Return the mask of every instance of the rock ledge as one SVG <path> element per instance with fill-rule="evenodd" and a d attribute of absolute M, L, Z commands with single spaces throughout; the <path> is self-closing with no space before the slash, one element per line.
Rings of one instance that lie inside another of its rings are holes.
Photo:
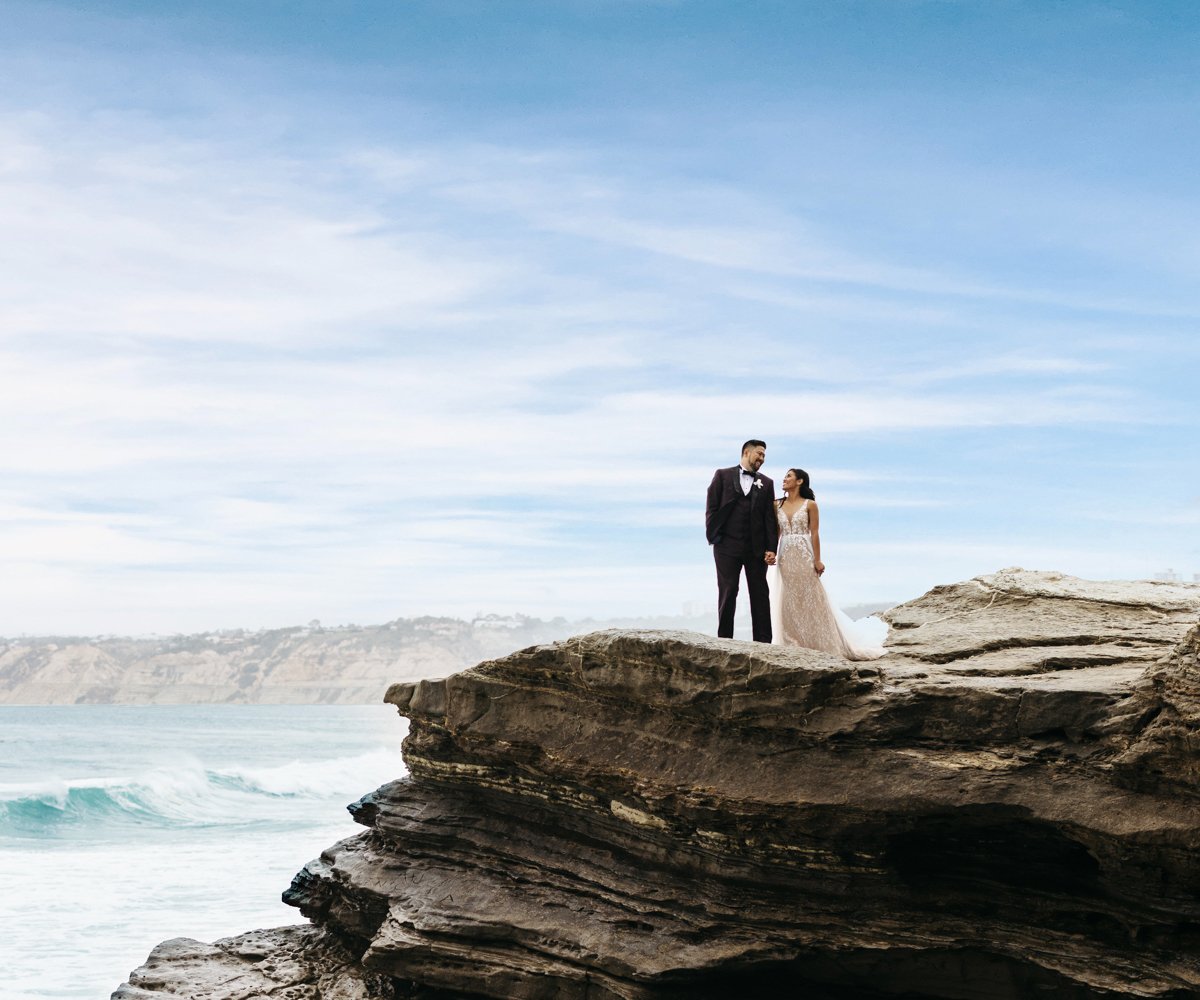
<path fill-rule="evenodd" d="M 411 775 L 375 791 L 350 808 L 366 831 L 332 847 L 301 871 L 285 894 L 317 927 L 267 932 L 257 965 L 302 951 L 308 976 L 266 989 L 244 969 L 246 945 L 167 942 L 115 997 L 128 1000 L 156 997 L 477 997 L 582 1000 L 755 996 L 961 998 L 1200 997 L 1200 625 L 1200 586 L 1090 582 L 1014 569 L 941 588 L 889 612 L 888 657 L 854 664 L 824 654 L 669 632 L 607 631 L 531 648 L 441 680 L 393 685 L 385 698 L 413 721 L 404 751 Z M 216 969 L 226 978 L 222 993 L 200 985 Z"/>

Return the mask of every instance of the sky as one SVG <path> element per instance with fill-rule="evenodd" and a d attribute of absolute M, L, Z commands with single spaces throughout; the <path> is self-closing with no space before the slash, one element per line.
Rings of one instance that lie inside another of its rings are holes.
<path fill-rule="evenodd" d="M 288 0 L 0 2 L 0 601 L 0 635 L 165 633 L 486 613 L 578 618 L 670 614 L 715 603 L 715 575 L 703 528 L 704 493 L 716 467 L 735 465 L 745 438 L 767 440 L 766 474 L 804 467 L 820 502 L 827 588 L 840 604 L 910 600 L 932 587 L 1015 565 L 1105 580 L 1200 574 L 1197 382 L 1200 374 L 1199 4 L 1021 0 Z"/>

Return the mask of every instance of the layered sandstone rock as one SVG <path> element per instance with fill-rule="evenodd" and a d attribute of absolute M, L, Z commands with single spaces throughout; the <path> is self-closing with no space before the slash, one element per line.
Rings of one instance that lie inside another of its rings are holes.
<path fill-rule="evenodd" d="M 368 795 L 351 809 L 367 831 L 332 847 L 299 874 L 285 896 L 360 961 L 378 987 L 406 995 L 514 998 L 821 997 L 1055 998 L 1200 996 L 1200 805 L 1195 733 L 1200 725 L 1200 586 L 1089 583 L 1053 575 L 1012 570 L 939 589 L 890 612 L 889 656 L 871 663 L 850 663 L 824 654 L 667 632 L 607 631 L 528 649 L 442 680 L 394 685 L 386 696 L 412 722 L 404 753 L 412 775 Z"/>
<path fill-rule="evenodd" d="M 363 969 L 355 954 L 328 932 L 312 926 L 296 926 L 249 933 L 207 944 L 184 938 L 171 939 L 156 947 L 144 966 L 135 971 L 128 982 L 114 993 L 111 1000 L 159 1000 L 164 996 L 200 998 L 207 1000 L 249 1000 L 271 997 L 281 1000 L 391 1000 L 395 993 L 390 982 Z"/>

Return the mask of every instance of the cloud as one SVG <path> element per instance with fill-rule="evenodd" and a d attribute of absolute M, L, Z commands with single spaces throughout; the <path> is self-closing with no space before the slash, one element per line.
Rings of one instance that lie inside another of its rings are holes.
<path fill-rule="evenodd" d="M 224 107 L 197 97 L 201 111 L 188 117 L 58 106 L 0 114 L 0 223 L 8 234 L 0 253 L 0 547 L 12 560 L 0 593 L 8 614 L 0 631 L 123 631 L 382 619 L 406 612 L 492 610 L 574 615 L 670 611 L 708 586 L 711 569 L 698 529 L 702 489 L 745 436 L 766 436 L 771 464 L 811 457 L 838 556 L 830 577 L 846 601 L 914 596 L 914 589 L 1022 560 L 1111 576 L 1160 557 L 1132 543 L 1098 553 L 1038 522 L 1008 542 L 982 544 L 961 522 L 972 494 L 989 496 L 1017 438 L 1056 458 L 1055 477 L 1024 485 L 1039 500 L 1080 471 L 1070 463 L 1123 435 L 1164 434 L 1179 400 L 1131 374 L 1129 345 L 1149 342 L 1122 317 L 1070 322 L 1044 304 L 1102 312 L 1123 296 L 1106 287 L 1061 290 L 1052 274 L 1029 279 L 968 252 L 955 261 L 899 238 L 873 241 L 888 220 L 837 216 L 744 176 L 722 183 L 642 157 L 615 156 L 612 135 L 588 141 L 483 142 L 386 134 L 286 142 L 286 123 L 261 142 Z M 1188 349 L 1168 332 L 1138 360 L 1150 372 L 1169 369 Z M 903 545 L 877 543 L 896 534 L 921 536 Z"/>
<path fill-rule="evenodd" d="M 150 125 L 146 134 L 114 143 L 103 122 L 48 119 L 43 115 L 10 115 L 0 122 L 0 144 L 12 150 L 0 178 L 6 198 L 0 219 L 7 236 L 0 254 L 0 323 L 9 337 L 82 336 L 92 339 L 139 338 L 295 346 L 335 340 L 345 344 L 384 324 L 418 329 L 436 324 L 441 313 L 503 283 L 509 271 L 501 260 L 475 256 L 468 245 L 438 233 L 398 230 L 369 205 L 357 204 L 304 178 L 301 165 L 274 158 L 239 158 L 239 150 L 175 138 Z"/>
<path fill-rule="evenodd" d="M 1092 375 L 1103 373 L 1111 370 L 1113 364 L 1068 357 L 1004 355 L 975 359 L 967 363 L 932 368 L 924 371 L 908 373 L 899 380 L 910 384 L 955 381 L 1000 375 L 1059 376 Z"/>

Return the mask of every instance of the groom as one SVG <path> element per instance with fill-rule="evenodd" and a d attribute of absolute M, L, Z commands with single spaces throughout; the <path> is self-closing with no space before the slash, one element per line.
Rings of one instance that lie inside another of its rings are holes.
<path fill-rule="evenodd" d="M 765 441 L 749 440 L 743 446 L 739 466 L 717 470 L 707 491 L 706 530 L 708 541 L 713 547 L 718 583 L 718 637 L 732 638 L 740 576 L 744 568 L 750 600 L 754 641 L 770 643 L 772 639 L 770 601 L 766 575 L 767 565 L 774 564 L 778 538 L 778 523 L 774 503 L 773 481 L 757 472 L 765 460 Z"/>

